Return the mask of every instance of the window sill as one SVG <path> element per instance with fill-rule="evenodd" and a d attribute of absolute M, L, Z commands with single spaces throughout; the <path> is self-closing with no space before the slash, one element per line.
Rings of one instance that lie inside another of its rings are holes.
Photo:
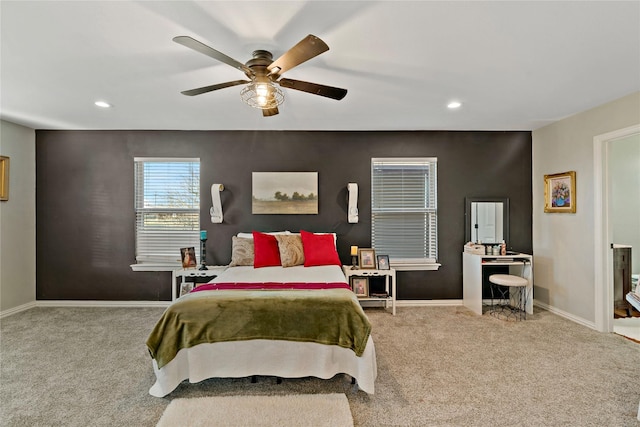
<path fill-rule="evenodd" d="M 134 271 L 171 271 L 182 268 L 180 263 L 139 263 L 130 265 L 131 269 Z"/>
<path fill-rule="evenodd" d="M 397 271 L 436 271 L 440 268 L 441 264 L 440 263 L 424 264 L 411 264 L 405 263 L 395 264 L 391 261 L 389 265 Z"/>

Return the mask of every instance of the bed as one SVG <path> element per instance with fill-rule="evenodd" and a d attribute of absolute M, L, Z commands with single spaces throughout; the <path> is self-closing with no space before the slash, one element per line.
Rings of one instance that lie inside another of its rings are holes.
<path fill-rule="evenodd" d="M 198 286 L 190 293 L 178 299 L 167 308 L 149 336 L 147 344 L 151 357 L 156 380 L 149 392 L 152 396 L 163 397 L 170 393 L 185 379 L 194 384 L 209 378 L 224 377 L 238 378 L 261 375 L 285 378 L 315 377 L 328 379 L 342 373 L 352 377 L 362 391 L 373 395 L 377 371 L 375 349 L 371 333 L 371 325 L 345 278 L 336 253 L 329 265 L 324 262 L 314 265 L 314 253 L 304 251 L 306 261 L 292 264 L 286 259 L 285 244 L 281 244 L 283 253 L 277 264 L 272 260 L 270 265 L 262 265 L 260 244 L 258 238 L 254 243 L 253 265 L 238 265 L 238 259 L 232 253 L 232 261 L 229 268 L 208 283 Z M 295 240 L 295 236 L 280 240 Z"/>

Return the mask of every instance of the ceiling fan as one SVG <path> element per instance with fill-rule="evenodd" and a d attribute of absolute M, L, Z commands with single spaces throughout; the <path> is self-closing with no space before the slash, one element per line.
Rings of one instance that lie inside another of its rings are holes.
<path fill-rule="evenodd" d="M 284 101 L 284 94 L 277 86 L 301 91 L 337 100 L 344 98 L 348 91 L 344 89 L 280 77 L 283 73 L 330 49 L 321 39 L 313 35 L 308 35 L 285 53 L 274 61 L 271 52 L 264 50 L 257 50 L 253 52 L 253 58 L 244 64 L 188 36 L 174 36 L 173 41 L 231 66 L 243 72 L 249 80 L 236 80 L 203 87 L 180 92 L 188 96 L 193 96 L 229 87 L 246 84 L 241 93 L 241 98 L 247 103 L 253 107 L 261 109 L 264 117 L 274 116 L 279 113 L 278 106 Z"/>

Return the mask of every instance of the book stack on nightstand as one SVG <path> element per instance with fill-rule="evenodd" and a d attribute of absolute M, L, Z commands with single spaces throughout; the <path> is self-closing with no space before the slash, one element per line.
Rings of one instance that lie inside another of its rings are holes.
<path fill-rule="evenodd" d="M 390 296 L 388 292 L 370 292 L 369 295 L 370 298 L 389 298 Z"/>
<path fill-rule="evenodd" d="M 358 268 L 360 269 L 352 269 L 352 266 L 343 266 L 343 270 L 348 283 L 349 283 L 361 302 L 365 301 L 384 302 L 386 309 L 391 305 L 392 313 L 394 316 L 396 312 L 396 272 L 393 268 L 386 270 Z M 372 277 L 385 277 L 385 288 L 384 292 L 369 292 L 368 281 Z M 365 286 L 361 288 L 361 282 L 357 279 L 365 278 Z"/>

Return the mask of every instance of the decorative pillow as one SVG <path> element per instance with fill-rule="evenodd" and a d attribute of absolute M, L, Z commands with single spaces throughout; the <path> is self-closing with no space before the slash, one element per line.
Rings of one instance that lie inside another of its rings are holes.
<path fill-rule="evenodd" d="M 254 244 L 253 239 L 250 239 L 233 236 L 232 239 L 232 250 L 231 261 L 229 266 L 254 266 Z"/>
<path fill-rule="evenodd" d="M 301 236 L 299 235 L 289 234 L 291 235 L 276 235 L 282 267 L 288 267 L 300 265 L 303 265 L 305 260 Z"/>
<path fill-rule="evenodd" d="M 335 245 L 333 234 L 314 234 L 300 229 L 301 238 L 303 246 L 304 256 L 304 266 L 339 265 L 340 267 L 341 263 Z"/>
<path fill-rule="evenodd" d="M 329 235 L 333 236 L 334 245 L 337 249 L 337 234 L 335 233 L 312 233 L 316 235 L 316 236 L 323 235 Z M 298 236 L 302 235 L 299 233 L 293 233 L 289 232 L 289 234 Z"/>
<path fill-rule="evenodd" d="M 277 238 L 273 235 L 254 231 L 253 233 L 254 251 L 254 268 L 257 268 L 271 266 L 280 266 L 281 262 Z"/>

